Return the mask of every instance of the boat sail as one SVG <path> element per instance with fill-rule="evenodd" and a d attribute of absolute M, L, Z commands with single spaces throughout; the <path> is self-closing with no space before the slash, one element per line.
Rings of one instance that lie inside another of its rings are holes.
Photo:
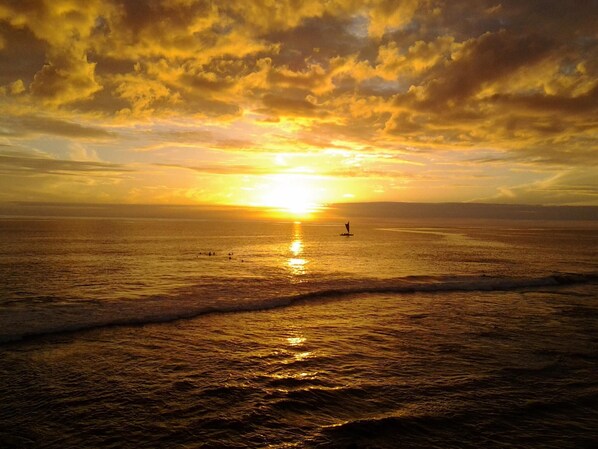
<path fill-rule="evenodd" d="M 351 233 L 350 230 L 350 223 L 349 220 L 346 224 L 345 222 L 346 231 L 348 232 L 342 233 L 341 232 L 340 236 L 351 236 L 355 235 Z"/>

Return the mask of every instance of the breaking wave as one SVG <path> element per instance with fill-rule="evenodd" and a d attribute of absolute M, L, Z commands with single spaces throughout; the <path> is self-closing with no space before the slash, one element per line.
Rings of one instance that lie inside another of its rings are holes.
<path fill-rule="evenodd" d="M 352 279 L 316 280 L 300 284 L 256 278 L 226 279 L 214 280 L 179 290 L 171 294 L 153 296 L 142 299 L 129 299 L 97 301 L 60 301 L 50 297 L 47 301 L 9 304 L 0 318 L 0 342 L 4 343 L 30 337 L 113 326 L 129 326 L 168 322 L 213 313 L 229 313 L 262 310 L 286 307 L 294 304 L 322 299 L 345 298 L 355 295 L 380 293 L 397 295 L 424 292 L 442 292 L 503 291 L 561 286 L 598 282 L 598 273 L 557 273 L 538 277 L 446 276 L 412 276 L 390 279 Z"/>

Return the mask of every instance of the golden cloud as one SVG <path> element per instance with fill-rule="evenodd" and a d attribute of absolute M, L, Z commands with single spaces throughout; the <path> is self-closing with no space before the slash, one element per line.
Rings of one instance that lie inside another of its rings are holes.
<path fill-rule="evenodd" d="M 274 152 L 282 142 L 294 142 L 299 150 L 323 151 L 341 141 L 365 153 L 367 148 L 383 149 L 387 153 L 465 154 L 476 153 L 481 168 L 489 165 L 480 154 L 487 150 L 503 152 L 503 163 L 530 164 L 547 170 L 596 165 L 598 97 L 598 39 L 595 28 L 596 2 L 580 2 L 574 9 L 557 0 L 539 2 L 455 0 L 447 3 L 439 0 L 338 0 L 213 2 L 206 0 L 178 0 L 143 2 L 132 0 L 34 0 L 1 2 L 0 13 L 0 112 L 4 118 L 0 134 L 10 144 L 34 146 L 33 136 L 47 135 L 62 139 L 110 139 L 127 152 L 130 164 L 152 151 L 136 151 L 130 143 L 140 123 L 152 128 L 134 148 L 166 148 L 165 136 L 171 128 L 169 144 L 191 147 L 188 132 L 199 132 L 205 148 L 219 148 L 223 151 Z M 369 167 L 370 173 L 397 172 L 397 167 Z M 225 142 L 253 142 L 248 148 L 221 144 Z M 171 165 L 190 165 L 181 159 Z M 120 161 L 108 148 L 103 152 Z"/>

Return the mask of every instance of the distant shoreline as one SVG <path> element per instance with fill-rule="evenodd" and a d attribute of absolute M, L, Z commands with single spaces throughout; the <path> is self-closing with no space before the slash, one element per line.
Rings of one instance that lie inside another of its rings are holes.
<path fill-rule="evenodd" d="M 382 219 L 407 221 L 420 220 L 495 220 L 506 221 L 510 220 L 525 221 L 581 221 L 594 222 L 598 221 L 598 206 L 501 204 L 487 203 L 415 203 L 393 202 L 370 202 L 366 203 L 340 203 L 324 205 L 314 216 L 311 221 L 325 221 L 341 219 Z M 128 204 L 64 203 L 20 202 L 0 202 L 0 216 L 9 217 L 117 218 L 130 219 L 140 218 L 153 219 L 220 219 L 235 220 L 252 219 L 261 220 L 274 218 L 269 214 L 274 211 L 268 208 L 220 205 L 174 205 Z M 280 216 L 273 219 L 280 220 Z"/>

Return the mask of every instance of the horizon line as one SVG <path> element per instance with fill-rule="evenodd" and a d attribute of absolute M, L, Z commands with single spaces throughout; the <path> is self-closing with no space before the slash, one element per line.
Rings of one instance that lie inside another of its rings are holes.
<path fill-rule="evenodd" d="M 283 209 L 251 205 L 193 204 L 99 203 L 46 202 L 11 201 L 0 203 L 0 216 L 7 217 L 121 218 L 172 219 L 243 219 L 260 220 L 267 219 L 311 221 L 324 221 L 351 218 L 365 220 L 369 219 L 410 221 L 417 220 L 486 220 L 503 221 L 507 220 L 582 221 L 598 221 L 598 206 L 588 205 L 541 205 L 533 204 L 454 202 L 434 203 L 396 202 L 358 202 L 330 203 L 304 214 L 295 214 Z"/>

